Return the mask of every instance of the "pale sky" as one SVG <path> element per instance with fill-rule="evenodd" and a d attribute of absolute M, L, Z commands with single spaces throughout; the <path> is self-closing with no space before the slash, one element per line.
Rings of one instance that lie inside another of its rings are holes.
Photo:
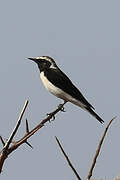
<path fill-rule="evenodd" d="M 93 174 L 93 178 L 100 179 L 111 179 L 120 174 L 119 156 L 120 148 L 119 135 L 120 137 L 120 104 L 119 99 L 120 87 L 119 83 L 120 71 L 120 0 L 93 0 L 89 1 L 75 0 L 74 1 L 64 0 L 59 1 L 55 0 L 33 0 L 22 0 L 20 1 L 12 0 L 10 1 L 1 1 L 0 10 L 0 44 L 1 54 L 0 77 L 1 86 L 0 87 L 0 113 L 1 117 L 0 134 L 4 138 L 8 138 L 16 122 L 20 112 L 26 99 L 31 100 L 24 116 L 22 124 L 16 137 L 16 141 L 25 134 L 25 118 L 27 118 L 31 128 L 38 124 L 48 113 L 54 110 L 61 101 L 46 91 L 41 82 L 39 75 L 39 71 L 36 65 L 32 62 L 26 59 L 26 57 L 48 55 L 54 58 L 58 66 L 69 76 L 72 81 L 81 91 L 89 102 L 95 107 L 96 111 L 106 122 L 102 125 L 93 117 L 78 107 L 69 103 L 65 105 L 66 113 L 59 113 L 54 122 L 48 124 L 37 133 L 29 140 L 35 149 L 32 150 L 24 144 L 8 158 L 4 164 L 3 171 L 1 176 L 2 180 L 13 179 L 21 180 L 25 178 L 30 180 L 35 179 L 68 180 L 72 180 L 76 179 L 72 171 L 65 160 L 53 136 L 57 136 L 61 142 L 65 150 L 83 180 L 87 177 L 89 168 L 96 150 L 97 145 L 107 123 L 115 116 L 118 116 L 110 128 L 104 143 Z"/>

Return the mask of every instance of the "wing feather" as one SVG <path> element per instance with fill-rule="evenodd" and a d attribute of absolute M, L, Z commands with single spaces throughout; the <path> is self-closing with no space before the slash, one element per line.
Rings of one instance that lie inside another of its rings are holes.
<path fill-rule="evenodd" d="M 74 85 L 70 79 L 59 69 L 50 69 L 46 71 L 45 70 L 44 74 L 50 82 L 67 93 L 73 97 L 74 98 L 78 100 L 82 103 L 86 105 L 86 107 L 93 108 L 94 110 L 94 108 L 85 98 L 82 94 Z"/>

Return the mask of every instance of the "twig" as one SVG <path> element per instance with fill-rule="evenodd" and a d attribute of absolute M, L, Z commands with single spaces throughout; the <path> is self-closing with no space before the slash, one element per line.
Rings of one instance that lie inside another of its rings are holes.
<path fill-rule="evenodd" d="M 29 102 L 30 101 L 26 100 L 22 110 L 19 117 L 16 125 L 15 128 L 14 128 L 12 133 L 11 134 L 4 147 L 4 150 L 6 150 L 10 147 L 9 146 L 13 139 L 21 123 L 22 118 L 25 111 Z"/>
<path fill-rule="evenodd" d="M 21 112 L 16 125 L 14 129 L 11 134 L 6 143 L 5 144 L 2 138 L 1 139 L 1 140 L 4 146 L 1 152 L 0 153 L 0 174 L 2 172 L 2 168 L 5 160 L 8 156 L 9 148 L 10 144 L 11 144 L 14 137 L 19 127 L 24 113 L 26 109 L 28 104 L 28 100 L 26 100 L 23 108 Z M 14 142 L 12 146 L 15 144 Z"/>
<path fill-rule="evenodd" d="M 55 137 L 58 144 L 62 152 L 70 167 L 76 176 L 78 180 L 82 180 L 81 179 L 75 168 L 73 166 L 69 158 L 65 152 L 60 142 L 57 137 Z"/>
<path fill-rule="evenodd" d="M 46 118 L 41 121 L 37 126 L 27 133 L 26 132 L 25 136 L 18 141 L 15 143 L 17 144 L 15 144 L 9 148 L 8 154 L 9 154 L 20 146 L 21 144 L 26 143 L 27 139 L 29 138 L 41 128 L 43 127 L 46 122 L 48 122 L 53 118 L 54 118 L 57 113 L 60 112 L 66 102 L 64 102 L 64 103 L 59 105 L 57 109 L 50 113 L 49 114 Z"/>
<path fill-rule="evenodd" d="M 111 120 L 110 121 L 106 127 L 101 139 L 98 145 L 95 155 L 93 159 L 93 161 L 88 174 L 87 179 L 90 180 L 91 176 L 92 176 L 94 167 L 95 167 L 96 161 L 100 152 L 101 148 L 102 145 L 107 132 L 111 124 L 116 117 L 115 117 Z"/>
<path fill-rule="evenodd" d="M 24 113 L 28 104 L 28 101 L 26 101 L 22 110 L 22 112 L 21 112 L 16 125 L 13 131 L 8 139 L 1 152 L 0 153 L 0 173 L 2 172 L 2 168 L 5 160 L 8 156 L 11 153 L 18 148 L 21 144 L 25 143 L 31 147 L 32 148 L 33 148 L 30 143 L 27 142 L 28 138 L 29 138 L 41 128 L 43 127 L 45 123 L 49 121 L 53 118 L 54 118 L 57 113 L 61 111 L 63 107 L 66 102 L 65 101 L 62 105 L 61 103 L 58 108 L 51 113 L 44 119 L 34 128 L 30 131 L 29 130 L 28 122 L 26 119 L 26 132 L 25 134 L 20 140 L 13 143 L 12 142 L 13 139 L 19 127 Z M 2 142 L 2 137 L 1 140 Z"/>

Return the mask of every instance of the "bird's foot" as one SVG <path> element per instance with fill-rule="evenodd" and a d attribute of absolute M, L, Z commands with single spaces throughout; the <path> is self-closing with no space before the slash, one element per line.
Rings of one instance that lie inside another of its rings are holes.
<path fill-rule="evenodd" d="M 49 113 L 47 113 L 47 116 L 51 116 L 52 119 L 49 120 L 50 123 L 55 120 L 55 114 L 54 116 L 53 112 Z"/>
<path fill-rule="evenodd" d="M 66 112 L 64 108 L 64 104 L 67 102 L 65 100 L 63 104 L 59 104 L 57 109 L 54 111 L 50 113 L 47 113 L 47 116 L 49 116 L 51 120 L 48 121 L 50 122 L 55 120 L 55 114 L 60 111 L 65 112 Z"/>

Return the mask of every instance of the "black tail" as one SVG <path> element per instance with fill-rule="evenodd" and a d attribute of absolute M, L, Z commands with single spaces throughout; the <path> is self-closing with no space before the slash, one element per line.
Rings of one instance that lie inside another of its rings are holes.
<path fill-rule="evenodd" d="M 93 110 L 89 107 L 86 107 L 86 110 L 93 116 L 101 123 L 105 123 L 104 122 Z"/>

